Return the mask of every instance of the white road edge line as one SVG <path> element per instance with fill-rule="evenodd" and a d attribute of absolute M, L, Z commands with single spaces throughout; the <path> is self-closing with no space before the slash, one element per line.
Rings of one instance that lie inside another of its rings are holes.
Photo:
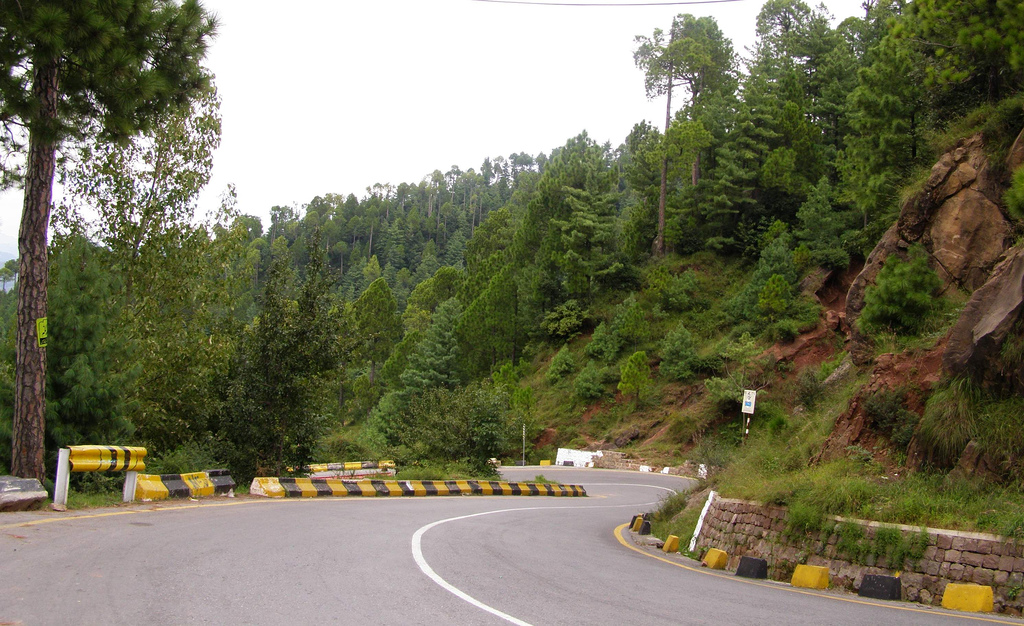
<path fill-rule="evenodd" d="M 445 523 L 481 516 L 516 511 L 547 510 L 554 510 L 571 508 L 582 509 L 617 508 L 645 506 L 656 502 L 642 504 L 626 505 L 569 507 L 564 506 L 520 507 L 482 512 L 449 518 L 433 522 L 420 528 L 413 534 L 411 542 L 412 555 L 417 565 L 425 575 L 442 588 L 468 603 L 482 610 L 519 626 L 532 626 L 531 624 L 507 614 L 476 599 L 449 583 L 434 571 L 427 562 L 423 555 L 422 548 L 422 537 L 428 530 Z M 639 485 L 634 483 L 620 484 L 606 484 L 602 486 L 637 486 L 661 489 L 674 492 L 676 490 L 654 485 Z"/>

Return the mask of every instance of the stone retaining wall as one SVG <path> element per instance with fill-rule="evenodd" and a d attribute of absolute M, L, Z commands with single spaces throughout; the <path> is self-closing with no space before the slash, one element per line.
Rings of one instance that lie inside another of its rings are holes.
<path fill-rule="evenodd" d="M 1024 602 L 1024 545 L 1001 536 L 889 524 L 844 518 L 829 518 L 820 530 L 802 533 L 791 531 L 786 508 L 753 502 L 716 497 L 705 518 L 697 544 L 698 550 L 717 548 L 729 553 L 729 567 L 734 569 L 742 556 L 760 557 L 768 561 L 770 578 L 788 581 L 797 564 L 828 566 L 833 586 L 858 590 L 865 574 L 893 575 L 901 571 L 904 599 L 939 606 L 947 582 L 972 583 L 993 586 L 996 611 L 1020 616 Z M 898 539 L 903 547 L 913 546 L 911 554 L 900 563 L 888 563 L 894 555 L 892 549 L 884 549 Z"/>

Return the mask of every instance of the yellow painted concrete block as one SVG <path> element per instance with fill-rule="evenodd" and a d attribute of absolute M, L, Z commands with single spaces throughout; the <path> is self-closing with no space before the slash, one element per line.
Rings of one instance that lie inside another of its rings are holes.
<path fill-rule="evenodd" d="M 639 532 L 643 522 L 642 516 L 637 515 L 631 527 L 631 531 L 635 532 Z"/>
<path fill-rule="evenodd" d="M 161 480 L 159 475 L 153 475 L 139 474 L 137 478 L 135 495 L 135 499 L 141 501 L 160 500 L 168 498 L 168 490 Z"/>
<path fill-rule="evenodd" d="M 250 494 L 274 498 L 281 498 L 285 497 L 285 489 L 281 486 L 278 477 L 255 477 L 250 486 Z"/>
<path fill-rule="evenodd" d="M 549 460 L 541 460 L 540 462 L 540 466 L 551 466 L 552 464 L 553 463 Z"/>
<path fill-rule="evenodd" d="M 791 582 L 792 586 L 799 587 L 817 589 L 824 589 L 828 587 L 829 583 L 829 568 L 822 566 L 813 566 L 800 564 L 796 566 Z"/>
<path fill-rule="evenodd" d="M 728 556 L 726 552 L 718 549 L 711 548 L 705 555 L 702 562 L 710 569 L 725 569 L 728 562 Z"/>
<path fill-rule="evenodd" d="M 664 544 L 662 550 L 667 553 L 671 553 L 678 552 L 679 548 L 679 537 L 673 535 L 669 535 Z"/>
<path fill-rule="evenodd" d="M 968 584 L 948 583 L 944 591 L 941 604 L 943 608 L 954 610 L 974 612 L 993 612 L 993 591 L 992 587 L 974 584 Z"/>
<path fill-rule="evenodd" d="M 181 478 L 189 488 L 190 493 L 193 497 L 206 496 L 212 496 L 214 493 L 214 486 L 205 472 L 195 472 L 193 473 L 181 474 Z"/>

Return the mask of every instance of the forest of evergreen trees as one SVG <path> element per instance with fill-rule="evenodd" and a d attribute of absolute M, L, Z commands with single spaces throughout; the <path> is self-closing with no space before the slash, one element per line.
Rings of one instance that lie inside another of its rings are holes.
<path fill-rule="evenodd" d="M 757 17 L 757 44 L 749 51 L 734 50 L 712 18 L 682 15 L 637 37 L 635 61 L 653 98 L 673 97 L 667 125 L 639 121 L 617 146 L 596 144 L 584 131 L 546 154 L 497 156 L 469 169 L 438 169 L 416 182 L 374 184 L 359 195 L 326 193 L 299 207 L 271 207 L 269 224 L 238 211 L 229 189 L 218 213 L 203 221 L 194 214 L 197 193 L 208 180 L 221 125 L 215 90 L 163 116 L 159 124 L 129 144 L 80 141 L 64 175 L 65 200 L 51 216 L 46 425 L 47 468 L 58 447 L 82 443 L 141 443 L 157 458 L 178 455 L 195 463 L 227 464 L 240 479 L 346 455 L 390 455 L 402 461 L 464 461 L 483 471 L 490 457 L 516 456 L 522 423 L 536 436 L 545 422 L 519 380 L 535 355 L 592 332 L 587 363 L 570 364 L 578 399 L 601 397 L 609 385 L 642 400 L 648 357 L 664 363 L 656 375 L 681 380 L 721 374 L 723 362 L 696 347 L 728 337 L 739 350 L 749 340 L 788 338 L 817 320 L 818 308 L 796 296 L 798 280 L 812 267 L 842 268 L 867 254 L 898 213 L 901 189 L 922 179 L 955 132 L 975 124 L 998 151 L 1024 126 L 1024 9 L 1016 2 L 870 0 L 862 16 L 835 24 L 826 11 L 797 0 L 768 0 Z M 714 297 L 692 272 L 677 273 L 660 261 L 669 256 L 707 255 L 741 261 L 750 269 L 720 318 L 697 327 L 685 317 Z M 10 465 L 14 379 L 14 290 L 0 295 L 3 341 L 0 380 L 0 473 Z M 651 336 L 650 325 L 666 320 L 664 337 Z"/>

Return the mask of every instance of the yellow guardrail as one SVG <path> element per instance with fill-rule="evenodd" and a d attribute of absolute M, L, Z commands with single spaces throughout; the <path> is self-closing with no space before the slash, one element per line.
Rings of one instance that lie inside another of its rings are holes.
<path fill-rule="evenodd" d="M 116 471 L 127 471 L 123 495 L 124 502 L 133 502 L 136 488 L 137 472 L 145 469 L 144 459 L 147 453 L 145 447 L 84 445 L 78 445 L 60 449 L 58 455 L 58 462 L 54 493 L 54 505 L 66 506 L 70 472 Z"/>

